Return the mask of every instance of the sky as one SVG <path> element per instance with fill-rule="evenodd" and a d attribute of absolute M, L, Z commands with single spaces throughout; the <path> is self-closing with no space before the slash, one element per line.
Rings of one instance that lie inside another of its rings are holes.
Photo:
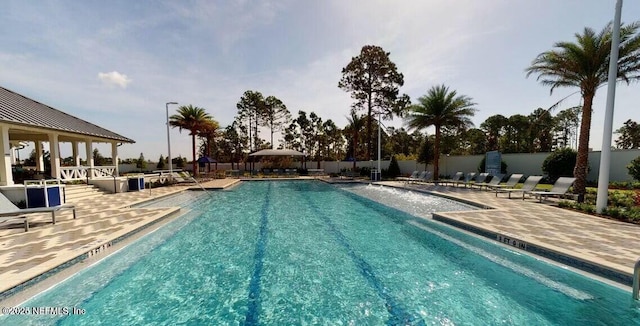
<path fill-rule="evenodd" d="M 472 120 L 477 127 L 490 115 L 529 114 L 538 107 L 547 108 L 578 89 L 572 88 L 557 89 L 552 93 L 532 76 L 527 78 L 525 70 L 539 53 L 552 49 L 555 42 L 576 40 L 574 35 L 589 26 L 599 32 L 614 16 L 615 0 L 423 0 L 385 1 L 381 0 L 179 1 L 40 1 L 4 0 L 0 16 L 0 82 L 1 86 L 137 141 L 119 148 L 119 158 L 137 158 L 142 152 L 147 159 L 157 160 L 160 155 L 167 156 L 166 102 L 202 107 L 224 127 L 231 124 L 237 112 L 236 105 L 245 90 L 253 90 L 280 98 L 295 117 L 299 110 L 317 113 L 324 120 L 330 119 L 343 128 L 352 103 L 350 95 L 337 87 L 342 70 L 364 45 L 380 45 L 404 75 L 403 93 L 408 94 L 414 102 L 433 86 L 443 84 L 474 100 L 477 111 Z M 640 84 L 617 85 L 613 130 L 629 119 L 639 120 Z M 595 97 L 590 147 L 601 149 L 607 87 L 601 87 Z M 170 131 L 172 156 L 190 157 L 190 139 L 188 132 Z M 640 1 L 626 0 L 622 9 L 622 22 L 640 21 Z M 577 94 L 568 98 L 558 110 L 582 104 Z M 96 146 L 104 156 L 110 156 L 110 146 Z M 403 127 L 405 122 L 397 118 L 385 125 Z M 178 107 L 171 104 L 170 115 Z"/>

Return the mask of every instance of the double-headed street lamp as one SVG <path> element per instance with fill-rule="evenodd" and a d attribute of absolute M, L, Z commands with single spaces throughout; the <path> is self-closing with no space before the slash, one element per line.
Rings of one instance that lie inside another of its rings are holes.
<path fill-rule="evenodd" d="M 171 104 L 176 105 L 179 103 L 175 102 L 167 102 L 166 105 L 166 118 L 167 134 L 168 154 L 169 172 L 170 178 L 172 178 L 172 160 L 171 153 L 170 136 L 170 132 L 169 115 L 168 106 Z"/>

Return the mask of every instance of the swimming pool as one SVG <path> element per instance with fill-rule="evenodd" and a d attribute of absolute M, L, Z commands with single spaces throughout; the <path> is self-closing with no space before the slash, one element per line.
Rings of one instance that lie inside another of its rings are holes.
<path fill-rule="evenodd" d="M 264 182 L 244 183 L 229 191 L 214 192 L 212 196 L 187 197 L 191 212 L 24 304 L 28 307 L 77 307 L 85 311 L 85 315 L 4 316 L 0 324 L 112 325 L 117 324 L 237 324 L 254 325 L 325 324 L 383 325 L 421 324 L 592 325 L 596 324 L 627 325 L 640 323 L 639 309 L 632 307 L 629 293 L 617 288 L 539 261 L 534 258 L 462 233 L 440 224 L 421 220 L 408 213 L 361 197 L 365 192 L 388 191 L 353 187 L 339 188 L 319 182 L 295 181 Z M 382 197 L 393 198 L 394 194 L 383 193 Z"/>

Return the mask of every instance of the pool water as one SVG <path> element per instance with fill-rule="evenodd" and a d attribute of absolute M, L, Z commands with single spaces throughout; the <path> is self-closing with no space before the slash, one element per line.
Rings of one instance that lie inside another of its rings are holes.
<path fill-rule="evenodd" d="M 411 198 L 415 193 L 389 193 L 388 189 L 363 186 L 337 187 L 319 182 L 297 181 L 245 182 L 229 191 L 214 192 L 212 197 L 190 192 L 172 200 L 186 202 L 191 212 L 27 302 L 23 306 L 76 307 L 86 310 L 85 315 L 45 316 L 6 316 L 0 320 L 1 325 L 116 325 L 150 324 L 165 325 L 288 325 L 292 324 L 347 325 L 495 325 L 640 325 L 640 312 L 632 303 L 630 293 L 483 240 L 417 217 L 403 210 L 383 205 L 362 196 L 394 198 L 404 208 L 433 200 L 432 196 L 420 194 L 424 201 Z M 469 206 L 450 202 L 435 204 L 451 209 L 473 209 Z"/>

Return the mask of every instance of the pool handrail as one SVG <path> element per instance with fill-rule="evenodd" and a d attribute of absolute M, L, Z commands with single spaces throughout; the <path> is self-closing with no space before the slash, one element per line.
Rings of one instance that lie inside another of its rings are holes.
<path fill-rule="evenodd" d="M 633 283 L 632 290 L 632 299 L 638 301 L 640 296 L 640 259 L 638 259 L 635 264 L 634 269 Z"/>

